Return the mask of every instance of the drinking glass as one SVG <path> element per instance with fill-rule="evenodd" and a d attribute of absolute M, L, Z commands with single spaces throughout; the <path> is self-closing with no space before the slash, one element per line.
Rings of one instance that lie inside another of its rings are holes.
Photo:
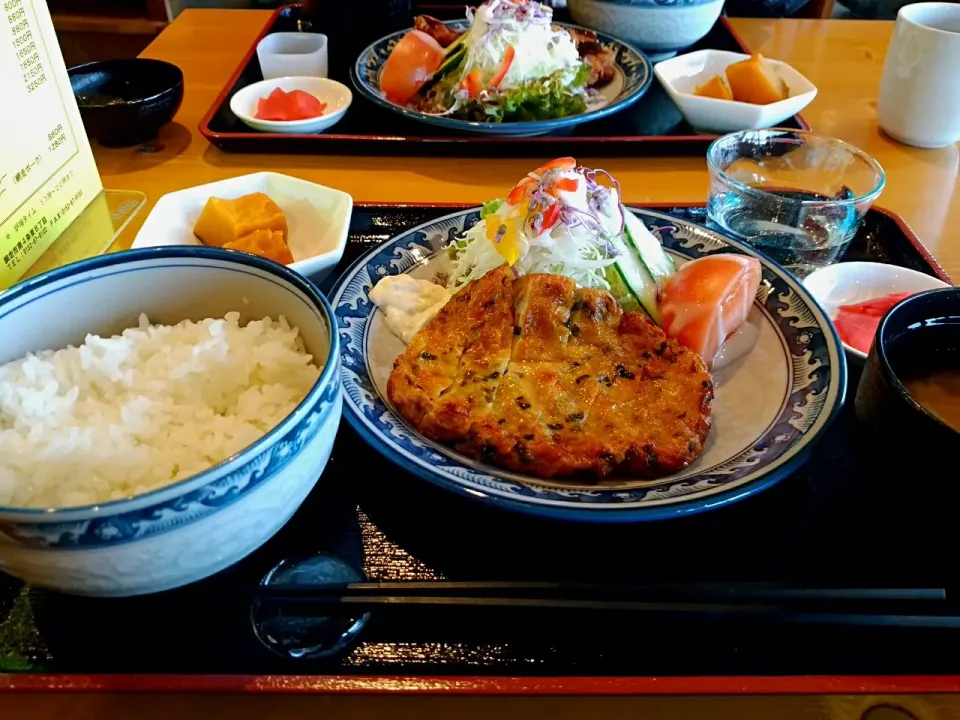
<path fill-rule="evenodd" d="M 857 148 L 835 138 L 810 132 L 775 128 L 735 132 L 715 140 L 708 149 L 707 158 L 710 181 L 707 209 L 710 220 L 728 233 L 754 247 L 802 278 L 817 269 L 836 262 L 853 238 L 863 216 L 882 191 L 885 183 L 884 171 L 875 160 Z"/>

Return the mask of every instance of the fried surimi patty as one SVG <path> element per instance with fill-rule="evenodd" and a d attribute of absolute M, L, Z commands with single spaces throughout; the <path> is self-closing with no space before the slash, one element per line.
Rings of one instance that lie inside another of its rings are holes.
<path fill-rule="evenodd" d="M 667 337 L 643 312 L 625 313 L 609 293 L 595 289 L 577 289 L 575 283 L 562 275 L 536 274 L 516 279 L 504 265 L 462 288 L 396 360 L 388 382 L 388 396 L 402 416 L 428 438 L 451 444 L 466 455 L 516 471 L 545 478 L 570 475 L 603 476 L 613 473 L 648 478 L 660 477 L 685 467 L 701 453 L 709 428 L 714 385 L 701 357 Z"/>

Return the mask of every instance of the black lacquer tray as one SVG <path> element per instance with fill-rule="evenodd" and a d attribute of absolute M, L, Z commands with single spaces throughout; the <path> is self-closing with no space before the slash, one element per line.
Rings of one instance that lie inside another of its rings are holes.
<path fill-rule="evenodd" d="M 315 491 L 277 537 L 241 563 L 199 584 L 153 596 L 109 600 L 69 597 L 28 587 L 0 575 L 0 673 L 0 689 L 141 689 L 349 691 L 555 692 L 658 691 L 666 681 L 675 692 L 794 691 L 873 687 L 864 676 L 900 675 L 898 687 L 932 691 L 960 677 L 960 630 L 953 627 L 755 625 L 744 622 L 661 621 L 648 615 L 455 609 L 375 612 L 353 646 L 337 657 L 321 661 L 282 659 L 262 647 L 250 627 L 251 593 L 265 573 L 281 560 L 330 553 L 363 570 L 372 580 L 592 580 L 630 583 L 765 582 L 806 586 L 957 587 L 955 513 L 951 493 L 921 478 L 890 477 L 883 469 L 883 448 L 861 448 L 849 404 L 800 472 L 764 493 L 726 508 L 683 519 L 631 526 L 561 524 L 494 511 L 448 494 L 410 476 L 371 450 L 343 421 L 332 458 Z M 845 258 L 889 262 L 946 277 L 908 228 L 892 214 L 870 210 Z M 398 232 L 450 212 L 452 206 L 356 206 L 347 251 L 327 285 L 361 253 Z M 703 207 L 656 208 L 701 223 Z M 851 391 L 858 381 L 860 369 L 851 363 Z M 823 679 L 822 685 L 793 679 L 814 675 Z"/>
<path fill-rule="evenodd" d="M 257 132 L 244 125 L 229 109 L 230 98 L 240 89 L 263 79 L 256 53 L 256 44 L 268 33 L 297 31 L 303 18 L 298 4 L 279 8 L 272 16 L 200 123 L 200 132 L 212 144 L 225 151 L 324 154 L 410 155 L 510 155 L 556 156 L 589 154 L 593 156 L 702 155 L 715 136 L 698 134 L 684 120 L 667 94 L 655 79 L 646 94 L 632 106 L 607 118 L 590 122 L 565 131 L 532 138 L 502 138 L 446 130 L 410 120 L 370 102 L 354 91 L 354 100 L 345 117 L 331 129 L 319 135 L 290 135 Z M 747 52 L 747 47 L 734 31 L 725 17 L 721 17 L 708 34 L 689 50 L 714 49 Z M 352 87 L 348 67 L 339 65 L 332 58 L 329 77 Z M 810 129 L 798 115 L 781 123 L 781 127 Z M 445 16 L 450 13 L 427 7 L 429 12 Z M 567 20 L 562 11 L 557 12 L 556 19 Z"/>

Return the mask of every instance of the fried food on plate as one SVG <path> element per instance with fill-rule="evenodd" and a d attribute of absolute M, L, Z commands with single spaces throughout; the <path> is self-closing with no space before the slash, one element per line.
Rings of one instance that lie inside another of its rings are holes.
<path fill-rule="evenodd" d="M 670 339 L 642 312 L 625 313 L 611 294 L 599 289 L 579 289 L 571 279 L 559 275 L 531 274 L 516 280 L 510 268 L 501 266 L 463 287 L 411 343 L 395 363 L 388 384 L 388 396 L 399 412 L 428 438 L 455 445 L 458 450 L 480 460 L 539 477 L 582 475 L 600 477 L 615 473 L 652 478 L 675 472 L 692 462 L 702 450 L 709 429 L 713 387 L 710 374 L 699 355 Z"/>
<path fill-rule="evenodd" d="M 442 21 L 429 15 L 417 15 L 414 20 L 414 29 L 418 30 L 432 37 L 443 48 L 447 48 L 461 36 L 461 32 L 451 27 Z"/>

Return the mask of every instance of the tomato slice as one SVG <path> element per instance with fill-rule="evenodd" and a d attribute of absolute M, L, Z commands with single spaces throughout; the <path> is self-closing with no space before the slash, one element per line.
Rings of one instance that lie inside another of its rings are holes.
<path fill-rule="evenodd" d="M 577 179 L 573 178 L 561 178 L 554 183 L 554 188 L 561 191 L 573 192 L 577 190 L 579 183 Z"/>
<path fill-rule="evenodd" d="M 413 30 L 398 41 L 384 65 L 380 75 L 380 87 L 388 99 L 399 104 L 406 104 L 433 75 L 443 62 L 445 55 L 445 51 L 434 38 L 418 30 Z"/>
<path fill-rule="evenodd" d="M 761 266 L 757 259 L 741 255 L 721 253 L 699 258 L 681 266 L 665 285 L 659 304 L 662 316 L 662 326 L 666 334 L 698 353 L 710 365 L 722 343 L 740 328 L 747 319 L 761 280 Z"/>

